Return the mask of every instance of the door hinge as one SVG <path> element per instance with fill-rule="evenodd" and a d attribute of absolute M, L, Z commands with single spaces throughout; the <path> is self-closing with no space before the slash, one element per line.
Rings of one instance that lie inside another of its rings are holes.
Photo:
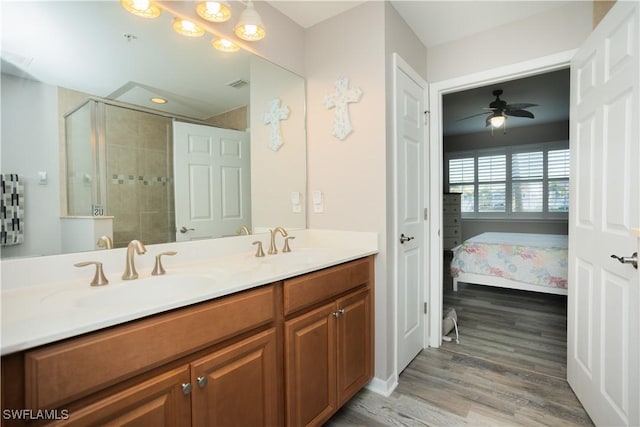
<path fill-rule="evenodd" d="M 428 208 L 425 208 L 424 211 L 424 219 L 425 221 L 428 220 Z"/>
<path fill-rule="evenodd" d="M 424 313 L 425 315 L 428 314 L 428 302 L 424 302 Z"/>
<path fill-rule="evenodd" d="M 429 121 L 430 111 L 426 110 L 425 112 L 424 110 L 424 125 L 428 125 L 429 123 Z"/>

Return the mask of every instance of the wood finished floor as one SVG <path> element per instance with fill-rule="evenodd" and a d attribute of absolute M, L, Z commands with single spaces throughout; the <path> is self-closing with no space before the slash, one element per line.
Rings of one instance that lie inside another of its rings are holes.
<path fill-rule="evenodd" d="M 458 314 L 461 344 L 446 343 L 439 349 L 429 348 L 422 351 L 400 375 L 398 387 L 388 399 L 364 389 L 342 408 L 326 425 L 331 427 L 354 426 L 592 426 L 593 424 L 566 382 L 566 297 L 477 286 L 461 286 L 459 293 L 445 292 L 443 307 L 455 307 Z"/>

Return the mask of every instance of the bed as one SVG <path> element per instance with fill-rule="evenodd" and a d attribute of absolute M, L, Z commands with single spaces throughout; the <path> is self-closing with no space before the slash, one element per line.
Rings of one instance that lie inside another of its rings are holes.
<path fill-rule="evenodd" d="M 453 290 L 458 291 L 458 282 L 485 285 L 563 295 L 567 295 L 567 269 L 568 261 L 567 254 L 568 240 L 566 235 L 544 234 L 487 232 L 473 237 L 452 249 L 451 274 L 453 278 Z"/>

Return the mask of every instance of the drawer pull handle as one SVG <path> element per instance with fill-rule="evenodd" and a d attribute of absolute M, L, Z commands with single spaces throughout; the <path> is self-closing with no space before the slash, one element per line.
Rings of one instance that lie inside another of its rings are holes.
<path fill-rule="evenodd" d="M 190 394 L 192 390 L 192 386 L 191 383 L 184 383 L 181 385 L 182 391 L 182 392 L 184 395 L 188 395 Z"/>
<path fill-rule="evenodd" d="M 204 376 L 199 376 L 201 377 L 197 377 L 197 381 L 200 388 L 204 388 L 207 384 L 208 382 L 208 378 Z"/>
<path fill-rule="evenodd" d="M 335 318 L 339 318 L 341 316 L 345 314 L 345 309 L 341 309 L 337 311 L 333 313 L 332 313 Z"/>

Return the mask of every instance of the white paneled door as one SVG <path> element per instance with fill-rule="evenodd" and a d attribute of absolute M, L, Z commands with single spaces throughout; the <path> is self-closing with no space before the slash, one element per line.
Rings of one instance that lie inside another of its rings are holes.
<path fill-rule="evenodd" d="M 397 290 L 397 373 L 401 372 L 425 346 L 425 267 L 427 263 L 424 220 L 425 197 L 424 190 L 427 186 L 425 179 L 425 164 L 426 136 L 424 126 L 424 104 L 426 83 L 405 63 L 398 56 L 394 54 L 394 81 L 395 99 L 394 103 L 395 115 L 394 119 L 395 139 L 395 211 L 396 225 L 393 233 Z"/>
<path fill-rule="evenodd" d="M 622 263 L 612 256 L 631 257 L 639 248 L 637 231 L 640 226 L 640 137 L 639 133 L 640 111 L 639 1 L 618 1 L 583 45 L 571 62 L 571 157 L 572 161 L 570 221 L 568 323 L 568 381 L 596 425 L 640 426 L 640 282 L 638 270 L 630 263 Z"/>
<path fill-rule="evenodd" d="M 251 227 L 250 198 L 250 167 L 249 134 L 245 132 L 174 121 L 174 166 L 176 241 L 183 241 L 234 235 L 242 224 Z"/>

